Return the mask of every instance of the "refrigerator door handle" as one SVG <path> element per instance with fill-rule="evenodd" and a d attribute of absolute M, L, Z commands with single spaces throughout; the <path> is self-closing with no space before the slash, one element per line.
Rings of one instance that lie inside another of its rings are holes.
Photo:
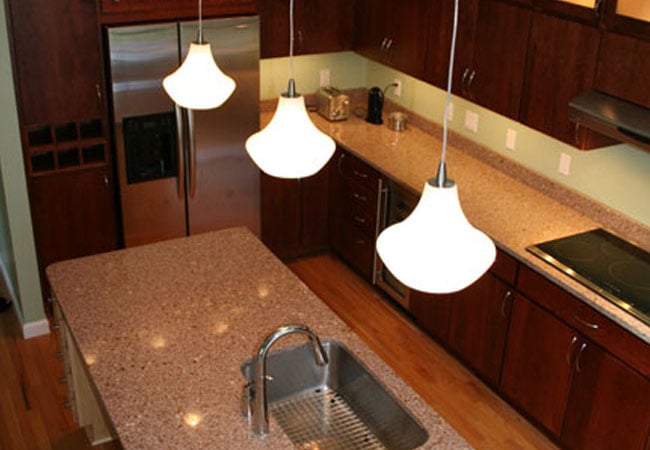
<path fill-rule="evenodd" d="M 189 198 L 194 198 L 196 189 L 196 147 L 194 127 L 194 111 L 188 108 L 188 132 L 189 152 L 188 165 L 189 187 Z"/>
<path fill-rule="evenodd" d="M 176 104 L 175 107 L 175 117 L 177 129 L 177 151 L 178 165 L 177 188 L 178 198 L 183 200 L 184 196 L 185 172 L 184 143 L 183 135 L 184 137 L 183 113 L 182 108 Z"/>

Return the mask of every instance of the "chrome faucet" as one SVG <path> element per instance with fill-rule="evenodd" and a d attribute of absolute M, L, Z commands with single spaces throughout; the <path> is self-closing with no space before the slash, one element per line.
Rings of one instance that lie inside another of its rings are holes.
<path fill-rule="evenodd" d="M 268 406 L 266 388 L 266 358 L 270 348 L 276 341 L 285 336 L 291 334 L 305 334 L 309 339 L 318 365 L 324 365 L 328 363 L 328 357 L 317 335 L 310 329 L 304 325 L 292 324 L 293 325 L 282 326 L 269 335 L 268 335 L 259 348 L 255 357 L 253 382 L 248 384 L 245 388 L 246 390 L 247 415 L 248 415 L 253 433 L 257 435 L 262 436 L 269 433 Z"/>

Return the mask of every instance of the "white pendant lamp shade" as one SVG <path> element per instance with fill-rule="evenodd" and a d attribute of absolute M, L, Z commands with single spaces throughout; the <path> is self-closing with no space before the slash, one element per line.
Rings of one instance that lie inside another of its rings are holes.
<path fill-rule="evenodd" d="M 281 95 L 279 99 L 278 105 L 274 115 L 266 127 L 248 138 L 245 145 L 248 153 L 258 167 L 264 172 L 272 177 L 291 179 L 308 177 L 315 174 L 322 169 L 332 156 L 335 150 L 335 144 L 332 138 L 321 132 L 311 121 L 306 110 L 303 95 L 294 96 Z"/>
<path fill-rule="evenodd" d="M 381 233 L 377 240 L 376 248 L 384 264 L 393 275 L 406 285 L 414 289 L 428 293 L 442 294 L 456 292 L 470 285 L 483 275 L 495 260 L 496 250 L 492 240 L 470 224 L 461 209 L 456 185 L 442 188 L 426 183 L 420 200 L 413 212 L 403 221 L 390 226 Z"/>
<path fill-rule="evenodd" d="M 163 86 L 165 90 L 175 103 L 182 107 L 201 110 L 216 108 L 223 104 L 232 94 L 236 85 L 235 81 L 223 73 L 216 63 L 213 57 L 210 44 L 192 42 L 188 54 L 180 67 L 163 79 Z"/>

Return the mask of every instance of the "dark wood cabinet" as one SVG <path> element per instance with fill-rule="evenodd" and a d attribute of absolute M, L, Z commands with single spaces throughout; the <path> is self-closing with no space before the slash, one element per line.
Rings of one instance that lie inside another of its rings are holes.
<path fill-rule="evenodd" d="M 515 294 L 501 380 L 501 389 L 505 396 L 553 434 L 557 436 L 561 433 L 565 407 L 569 392 L 572 368 L 570 358 L 576 347 L 578 338 L 571 328 L 559 321 L 555 317 L 521 295 Z"/>
<path fill-rule="evenodd" d="M 650 42 L 631 36 L 627 36 L 611 32 L 605 32 L 602 39 L 595 81 L 595 89 L 635 103 L 650 108 Z"/>
<path fill-rule="evenodd" d="M 346 0 L 317 0 L 308 2 L 296 1 L 294 15 L 294 54 L 304 54 L 322 53 L 348 50 L 352 49 L 354 26 L 354 3 Z M 289 55 L 289 0 L 260 0 L 260 9 L 261 56 L 265 58 L 285 56 Z"/>
<path fill-rule="evenodd" d="M 500 377 L 514 291 L 512 287 L 502 281 L 491 273 L 487 273 L 474 284 L 453 296 L 448 341 L 449 347 L 464 361 L 492 386 L 498 386 Z"/>
<path fill-rule="evenodd" d="M 533 0 L 533 4 L 536 9 L 562 17 L 568 18 L 572 20 L 595 26 L 601 22 L 603 14 L 605 0 L 582 0 L 578 1 L 572 0 Z"/>
<path fill-rule="evenodd" d="M 261 236 L 264 243 L 281 259 L 286 260 L 326 250 L 328 246 L 328 189 L 330 164 L 311 177 L 302 179 L 283 179 L 272 177 L 262 173 L 260 179 Z"/>
<path fill-rule="evenodd" d="M 86 0 L 64 0 L 53 2 L 46 0 L 9 0 L 8 5 L 13 48 L 13 56 L 21 126 L 26 127 L 40 125 L 55 125 L 81 119 L 102 117 L 104 110 L 104 97 L 100 39 L 95 2 Z"/>
<path fill-rule="evenodd" d="M 198 18 L 198 0 L 101 0 L 101 22 L 106 24 L 119 23 L 131 23 L 155 20 L 184 19 Z M 258 13 L 258 0 L 203 0 L 202 5 L 203 17 L 218 16 L 226 16 Z"/>
<path fill-rule="evenodd" d="M 456 301 L 455 296 L 448 294 L 440 295 L 424 293 L 419 291 L 410 290 L 409 295 L 409 310 L 413 316 L 416 323 L 430 335 L 438 341 L 445 344 L 447 340 L 452 303 Z"/>
<path fill-rule="evenodd" d="M 339 149 L 333 159 L 331 174 L 329 229 L 331 248 L 354 269 L 369 281 L 373 280 L 375 253 L 375 244 L 377 232 L 378 216 L 378 201 L 383 180 L 377 171 L 349 153 Z"/>
<path fill-rule="evenodd" d="M 593 87 L 600 39 L 600 35 L 597 28 L 577 22 L 539 12 L 534 12 L 527 57 L 525 77 L 520 115 L 520 120 L 527 125 L 572 145 L 584 148 L 585 144 L 576 141 L 576 125 L 568 120 L 568 103 L 576 95 Z"/>
<path fill-rule="evenodd" d="M 642 1 L 616 0 L 607 0 L 604 5 L 604 20 L 606 28 L 609 30 L 630 36 L 634 36 L 646 40 L 650 40 L 650 14 L 648 13 L 647 4 Z"/>
<path fill-rule="evenodd" d="M 518 119 L 520 102 L 523 85 L 528 39 L 532 13 L 529 7 L 509 3 L 499 0 L 480 0 L 473 48 L 471 65 L 464 68 L 458 88 L 463 96 L 476 103 L 508 117 Z"/>
<path fill-rule="evenodd" d="M 425 74 L 427 46 L 430 26 L 431 3 L 423 0 L 413 0 L 406 5 L 399 2 L 388 0 L 357 0 L 356 24 L 354 49 L 359 53 L 369 58 L 397 69 L 422 80 Z"/>
<path fill-rule="evenodd" d="M 650 382 L 623 363 L 584 338 L 580 343 L 574 358 L 574 367 L 572 383 L 567 405 L 561 439 L 568 449 L 587 449 L 594 450 L 617 449 L 643 450 L 650 427 L 650 416 L 648 408 L 650 404 Z"/>
<path fill-rule="evenodd" d="M 29 181 L 29 190 L 36 248 L 42 272 L 50 264 L 57 261 L 113 250 L 117 247 L 115 212 L 114 184 L 112 174 L 108 167 L 101 167 L 50 174 L 32 177 Z"/>

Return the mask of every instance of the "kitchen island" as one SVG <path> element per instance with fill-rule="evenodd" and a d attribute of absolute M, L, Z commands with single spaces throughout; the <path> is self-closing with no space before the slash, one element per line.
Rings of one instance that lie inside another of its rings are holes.
<path fill-rule="evenodd" d="M 98 401 L 105 410 L 112 428 L 125 449 L 187 448 L 192 449 L 283 449 L 293 447 L 280 428 L 271 420 L 271 433 L 262 440 L 251 435 L 246 419 L 240 415 L 240 394 L 244 381 L 240 371 L 240 364 L 254 353 L 264 337 L 279 326 L 291 323 L 301 323 L 310 327 L 323 339 L 337 339 L 354 353 L 427 429 L 430 438 L 422 448 L 451 449 L 469 448 L 468 444 L 373 352 L 326 306 L 245 228 L 234 228 L 54 264 L 46 270 L 52 290 L 94 387 Z M 278 346 L 302 343 L 304 338 L 298 335 L 279 342 Z"/>

